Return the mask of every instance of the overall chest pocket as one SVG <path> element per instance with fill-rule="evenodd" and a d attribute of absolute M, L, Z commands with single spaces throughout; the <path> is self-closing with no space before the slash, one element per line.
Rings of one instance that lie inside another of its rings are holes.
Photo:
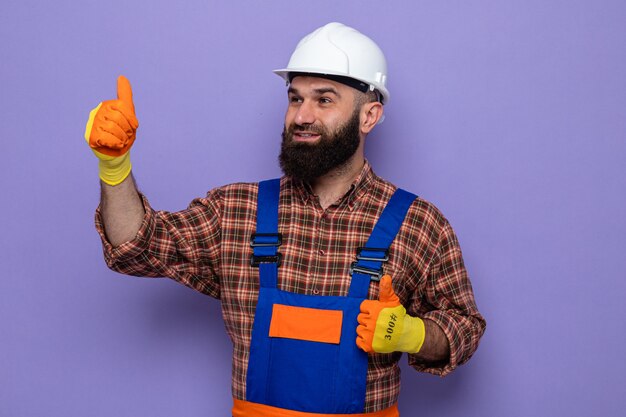
<path fill-rule="evenodd" d="M 341 336 L 344 314 L 343 310 L 331 310 L 279 304 L 274 304 L 269 328 L 270 350 L 270 359 L 267 383 L 267 393 L 269 401 L 279 407 L 322 412 L 329 407 L 332 409 L 338 400 L 336 387 L 337 375 L 341 367 Z"/>
<path fill-rule="evenodd" d="M 343 311 L 339 310 L 329 310 L 294 306 L 279 304 L 274 304 L 272 311 L 272 318 L 270 323 L 269 336 L 276 338 L 284 338 L 315 342 L 337 344 L 340 342 L 343 317 Z"/>

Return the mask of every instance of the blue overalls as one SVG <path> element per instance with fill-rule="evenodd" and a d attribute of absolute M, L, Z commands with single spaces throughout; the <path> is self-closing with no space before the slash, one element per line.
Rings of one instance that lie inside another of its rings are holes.
<path fill-rule="evenodd" d="M 259 268 L 260 286 L 253 327 L 247 376 L 246 401 L 236 401 L 233 416 L 280 415 L 295 415 L 364 414 L 368 357 L 355 343 L 357 322 L 361 302 L 367 298 L 370 280 L 379 280 L 382 275 L 382 263 L 388 260 L 388 249 L 396 235 L 415 196 L 399 188 L 384 209 L 365 246 L 360 248 L 350 270 L 352 277 L 348 296 L 319 296 L 293 293 L 277 289 L 277 273 L 282 259 L 277 247 L 283 242 L 278 230 L 278 208 L 280 179 L 262 181 L 259 185 L 256 233 L 251 236 L 252 255 L 251 264 Z M 241 409 L 263 404 L 252 413 Z"/>

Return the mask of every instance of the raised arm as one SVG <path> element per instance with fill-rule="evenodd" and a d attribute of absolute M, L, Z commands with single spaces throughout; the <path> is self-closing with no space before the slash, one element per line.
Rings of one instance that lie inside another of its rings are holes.
<path fill-rule="evenodd" d="M 134 238 L 140 227 L 145 213 L 133 179 L 131 175 L 130 150 L 135 140 L 138 123 L 135 113 L 130 82 L 123 76 L 119 76 L 117 82 L 117 99 L 102 102 L 91 112 L 86 126 L 85 139 L 99 161 L 99 173 L 102 184 L 101 203 L 102 216 L 106 235 L 109 241 L 113 246 L 117 246 Z"/>

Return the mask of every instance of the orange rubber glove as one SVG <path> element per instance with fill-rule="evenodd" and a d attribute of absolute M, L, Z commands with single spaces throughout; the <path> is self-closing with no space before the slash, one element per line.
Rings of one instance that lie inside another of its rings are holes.
<path fill-rule="evenodd" d="M 117 80 L 117 100 L 110 100 L 102 102 L 94 109 L 90 113 L 85 132 L 85 138 L 94 153 L 99 159 L 99 166 L 100 178 L 109 185 L 116 185 L 120 183 L 130 174 L 131 168 L 129 151 L 136 137 L 136 132 L 138 125 L 132 98 L 132 91 L 130 83 L 124 76 L 119 76 Z"/>
<path fill-rule="evenodd" d="M 381 353 L 400 352 L 417 353 L 421 348 L 425 338 L 425 328 L 423 320 L 417 317 L 412 317 L 406 314 L 406 309 L 401 305 L 398 297 L 393 290 L 391 276 L 385 274 L 380 281 L 379 300 L 366 300 L 362 302 L 360 308 L 361 312 L 358 316 L 357 338 L 356 342 L 358 347 L 369 353 L 374 352 Z"/>

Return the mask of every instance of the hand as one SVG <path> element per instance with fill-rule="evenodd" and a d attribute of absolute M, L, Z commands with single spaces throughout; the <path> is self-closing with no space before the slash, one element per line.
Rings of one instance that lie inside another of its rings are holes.
<path fill-rule="evenodd" d="M 131 86 L 127 78 L 123 76 L 119 76 L 117 82 L 117 100 L 110 100 L 102 102 L 94 109 L 90 113 L 85 134 L 85 137 L 90 147 L 95 151 L 101 154 L 117 157 L 123 155 L 130 149 L 135 139 L 138 126 L 138 121 L 135 115 Z"/>
<path fill-rule="evenodd" d="M 91 112 L 86 126 L 85 137 L 86 141 L 100 161 L 100 178 L 105 182 L 111 185 L 116 185 L 120 183 L 129 175 L 131 168 L 129 156 L 129 151 L 134 142 L 138 125 L 132 98 L 132 90 L 129 81 L 123 76 L 119 76 L 117 82 L 117 100 L 110 100 L 102 102 Z"/>
<path fill-rule="evenodd" d="M 357 339 L 357 346 L 366 352 L 388 353 L 398 351 L 412 353 L 418 353 L 425 339 L 425 329 L 423 321 L 417 317 L 412 317 L 406 314 L 406 310 L 401 304 L 392 287 L 392 278 L 388 275 L 384 275 L 380 282 L 379 300 L 366 300 L 362 302 L 360 308 L 361 312 L 358 316 Z"/>

